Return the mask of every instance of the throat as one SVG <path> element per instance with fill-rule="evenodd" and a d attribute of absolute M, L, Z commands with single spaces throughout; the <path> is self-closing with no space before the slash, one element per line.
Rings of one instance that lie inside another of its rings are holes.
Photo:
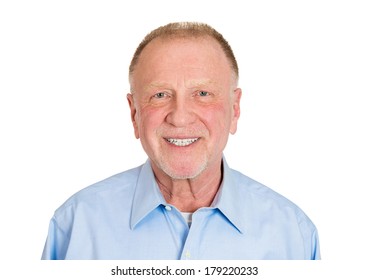
<path fill-rule="evenodd" d="M 178 209 L 183 212 L 187 212 L 192 213 L 198 209 L 204 207 L 210 207 L 218 191 L 219 186 L 214 187 L 210 188 L 201 188 L 194 192 L 192 189 L 180 189 L 179 191 L 177 187 L 172 188 L 168 188 L 160 183 L 158 183 L 160 189 L 167 203 L 174 205 Z"/>
<path fill-rule="evenodd" d="M 174 205 L 178 209 L 183 212 L 194 212 L 198 209 L 204 207 L 210 207 L 220 187 L 223 178 L 222 177 L 223 171 L 221 161 L 217 168 L 208 169 L 199 176 L 193 179 L 174 179 L 167 175 L 160 172 L 155 172 L 156 181 L 161 192 L 167 203 Z"/>

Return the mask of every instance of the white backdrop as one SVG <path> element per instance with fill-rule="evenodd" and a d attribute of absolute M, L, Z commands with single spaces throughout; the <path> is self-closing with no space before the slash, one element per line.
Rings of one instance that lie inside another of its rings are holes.
<path fill-rule="evenodd" d="M 285 1 L 213 1 L 194 0 L 178 1 L 75 1 L 2 1 L 0 5 L 0 120 L 1 124 L 0 167 L 1 184 L 0 211 L 1 224 L 0 255 L 3 260 L 39 260 L 44 245 L 49 221 L 55 209 L 76 191 L 109 176 L 140 164 L 146 159 L 139 142 L 134 138 L 126 98 L 129 89 L 127 72 L 131 57 L 140 40 L 152 29 L 172 21 L 201 21 L 210 24 L 223 34 L 233 48 L 240 67 L 240 86 L 243 90 L 241 117 L 237 134 L 231 137 L 225 153 L 230 166 L 267 185 L 299 205 L 315 223 L 319 231 L 323 259 L 329 261 L 362 261 L 367 251 L 367 207 L 366 198 L 368 157 L 367 144 L 368 44 L 367 40 L 368 12 L 363 1 Z"/>

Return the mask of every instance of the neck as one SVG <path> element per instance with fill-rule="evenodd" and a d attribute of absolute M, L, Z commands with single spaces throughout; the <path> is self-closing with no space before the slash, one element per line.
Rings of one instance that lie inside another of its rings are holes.
<path fill-rule="evenodd" d="M 216 196 L 222 180 L 222 172 L 221 163 L 213 170 L 206 170 L 194 179 L 173 179 L 161 172 L 155 172 L 156 180 L 161 191 L 166 201 L 174 206 L 183 212 L 193 212 L 202 207 L 209 207 Z"/>

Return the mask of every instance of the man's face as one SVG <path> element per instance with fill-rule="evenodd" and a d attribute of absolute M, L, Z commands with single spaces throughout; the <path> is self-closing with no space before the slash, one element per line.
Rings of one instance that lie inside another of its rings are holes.
<path fill-rule="evenodd" d="M 218 43 L 212 38 L 180 39 L 155 39 L 147 45 L 142 52 L 131 78 L 132 94 L 128 96 L 136 138 L 140 138 L 143 148 L 151 160 L 152 166 L 155 172 L 163 172 L 175 179 L 194 179 L 204 171 L 210 172 L 214 171 L 218 172 L 221 165 L 222 153 L 227 142 L 229 133 L 235 133 L 240 110 L 239 105 L 241 90 L 236 88 L 235 76 L 229 62 Z"/>

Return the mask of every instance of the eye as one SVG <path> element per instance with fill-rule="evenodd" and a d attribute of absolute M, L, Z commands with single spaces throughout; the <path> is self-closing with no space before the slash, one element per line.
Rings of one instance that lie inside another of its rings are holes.
<path fill-rule="evenodd" d="M 209 92 L 205 91 L 199 91 L 198 94 L 199 96 L 204 97 L 209 95 Z"/>
<path fill-rule="evenodd" d="M 161 92 L 151 93 L 154 95 L 151 95 L 150 100 L 151 103 L 156 104 L 162 104 L 168 102 L 170 100 L 171 94 L 165 91 L 159 91 Z"/>
<path fill-rule="evenodd" d="M 160 92 L 156 93 L 153 97 L 159 99 L 165 98 L 167 95 L 165 92 Z"/>

